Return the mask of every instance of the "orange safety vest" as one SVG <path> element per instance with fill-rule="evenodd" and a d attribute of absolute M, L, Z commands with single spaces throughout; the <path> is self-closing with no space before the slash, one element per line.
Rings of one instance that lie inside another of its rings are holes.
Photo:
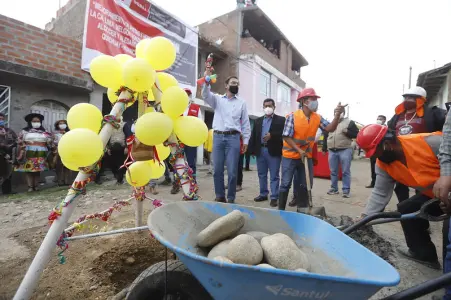
<path fill-rule="evenodd" d="M 435 135 L 442 135 L 442 132 L 434 132 L 430 133 L 413 134 L 402 136 L 398 136 L 401 145 L 406 159 L 406 165 L 398 161 L 387 164 L 377 160 L 377 165 L 391 176 L 394 180 L 407 186 L 413 188 L 430 197 L 433 198 L 432 188 L 435 183 L 440 177 L 440 164 L 433 150 L 424 138 Z"/>
<path fill-rule="evenodd" d="M 309 120 L 305 115 L 303 111 L 300 109 L 292 113 L 294 118 L 294 130 L 293 139 L 297 145 L 299 147 L 306 152 L 308 158 L 312 158 L 312 151 L 315 141 L 316 133 L 320 125 L 321 116 L 316 113 L 312 112 Z M 284 140 L 283 145 L 282 153 L 283 157 L 293 159 L 300 159 L 300 154 L 294 149 Z"/>

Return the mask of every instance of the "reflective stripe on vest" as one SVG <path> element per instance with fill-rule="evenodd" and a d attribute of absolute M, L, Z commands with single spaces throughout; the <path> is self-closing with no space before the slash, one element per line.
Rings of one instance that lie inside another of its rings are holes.
<path fill-rule="evenodd" d="M 312 151 L 315 141 L 316 133 L 320 125 L 321 117 L 317 114 L 312 112 L 309 120 L 305 115 L 301 109 L 293 112 L 294 133 L 292 138 L 296 145 L 306 152 L 308 158 L 312 158 Z M 283 157 L 294 159 L 300 159 L 300 154 L 294 149 L 284 140 L 282 151 Z"/>
<path fill-rule="evenodd" d="M 426 142 L 425 138 L 434 135 L 442 135 L 441 132 L 414 134 L 397 137 L 402 147 L 406 160 L 406 165 L 398 161 L 387 164 L 377 160 L 377 166 L 386 172 L 396 181 L 421 192 L 421 193 L 433 198 L 432 188 L 435 183 L 440 177 L 440 164 L 431 146 Z"/>

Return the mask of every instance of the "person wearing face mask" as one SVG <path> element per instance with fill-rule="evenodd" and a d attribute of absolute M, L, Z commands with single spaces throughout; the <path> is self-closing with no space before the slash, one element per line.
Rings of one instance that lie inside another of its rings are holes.
<path fill-rule="evenodd" d="M 375 168 L 376 160 L 376 159 L 372 157 L 370 158 L 371 172 L 371 183 L 365 188 L 373 188 L 375 184 L 376 178 Z M 379 115 L 377 118 L 376 124 L 382 125 L 385 126 L 386 118 L 384 115 Z M 362 148 L 359 148 L 359 153 L 361 149 Z"/>
<path fill-rule="evenodd" d="M 397 135 L 395 131 L 385 126 L 377 124 L 370 124 L 361 129 L 357 137 L 357 143 L 366 153 L 366 157 L 377 157 L 376 170 L 376 182 L 366 206 L 364 216 L 373 214 L 383 211 L 390 200 L 396 183 L 400 183 L 417 191 L 413 197 L 398 203 L 397 208 L 402 215 L 418 211 L 424 203 L 434 197 L 432 186 L 440 178 L 440 166 L 437 156 L 441 142 L 442 132 L 402 135 Z M 396 250 L 407 258 L 423 264 L 434 269 L 440 269 L 436 248 L 431 240 L 429 230 L 429 221 L 422 219 L 413 219 L 400 222 L 406 239 L 407 248 L 401 247 Z M 442 214 L 438 203 L 436 207 L 430 207 L 429 213 L 438 215 Z"/>
<path fill-rule="evenodd" d="M 259 194 L 253 201 L 258 202 L 267 201 L 269 193 L 268 186 L 268 170 L 270 175 L 270 207 L 276 207 L 278 203 L 280 179 L 279 175 L 282 152 L 282 134 L 285 122 L 285 118 L 274 113 L 276 107 L 274 99 L 268 98 L 263 101 L 263 107 L 264 115 L 255 120 L 255 122 L 249 143 L 249 151 L 251 155 L 256 156 L 260 190 Z"/>
<path fill-rule="evenodd" d="M 66 120 L 59 120 L 55 122 L 53 135 L 54 141 L 53 140 L 54 145 L 53 150 L 54 148 L 53 164 L 55 168 L 56 172 L 56 181 L 59 186 L 69 185 L 70 183 L 72 173 L 69 169 L 65 167 L 61 160 L 60 156 L 58 154 L 58 145 L 60 140 L 65 133 L 69 131 L 68 125 Z"/>
<path fill-rule="evenodd" d="M 282 160 L 281 164 L 282 168 L 282 177 L 280 186 L 278 206 L 279 210 L 285 210 L 288 196 L 295 172 L 297 173 L 296 180 L 293 184 L 299 187 L 302 185 L 306 190 L 306 175 L 304 167 L 309 167 L 310 182 L 313 183 L 313 170 L 312 151 L 315 141 L 316 132 L 320 127 L 323 132 L 334 132 L 338 125 L 340 116 L 344 111 L 345 106 L 338 104 L 334 111 L 334 118 L 332 122 L 329 122 L 316 112 L 318 108 L 318 101 L 319 97 L 313 88 L 305 88 L 298 94 L 299 109 L 286 117 L 283 133 L 283 141 Z M 309 206 L 308 197 L 302 197 L 307 193 L 296 192 L 298 211 L 302 211 Z"/>
<path fill-rule="evenodd" d="M 328 157 L 331 181 L 331 187 L 327 194 L 330 195 L 334 195 L 339 194 L 338 187 L 338 175 L 339 167 L 341 164 L 342 174 L 342 184 L 343 198 L 350 198 L 351 172 L 351 164 L 354 150 L 353 145 L 353 139 L 357 137 L 359 130 L 354 121 L 344 117 L 344 112 L 340 117 L 338 126 L 334 132 L 329 134 L 327 132 L 325 135 L 326 142 L 323 148 L 324 150 L 329 152 L 329 157 Z"/>
<path fill-rule="evenodd" d="M 12 184 L 11 180 L 12 174 L 13 152 L 13 148 L 16 146 L 17 136 L 15 132 L 6 126 L 5 117 L 4 113 L 0 113 L 0 176 L 2 180 L 2 195 L 13 194 L 12 190 Z"/>
<path fill-rule="evenodd" d="M 389 129 L 396 131 L 396 134 L 400 136 L 404 135 L 422 133 L 428 133 L 442 130 L 446 117 L 446 110 L 440 108 L 436 106 L 430 107 L 426 105 L 426 101 L 427 93 L 422 87 L 416 86 L 409 89 L 402 95 L 404 99 L 395 109 L 395 114 L 387 123 Z M 403 201 L 409 198 L 409 188 L 398 182 L 395 187 L 395 193 L 399 201 Z"/>
<path fill-rule="evenodd" d="M 191 116 L 199 118 L 202 120 L 202 116 L 200 106 L 193 101 L 191 89 L 185 88 L 185 92 L 186 92 L 190 100 L 189 104 L 187 108 L 183 114 L 183 116 Z M 197 147 L 192 147 L 185 145 L 184 148 L 186 159 L 189 166 L 192 170 L 194 179 L 196 180 L 196 173 L 197 167 L 196 169 L 197 157 Z"/>
<path fill-rule="evenodd" d="M 19 148 L 17 157 L 18 165 L 13 169 L 17 172 L 25 172 L 28 185 L 28 192 L 37 191 L 37 188 L 41 172 L 49 170 L 47 158 L 49 153 L 49 150 L 53 148 L 53 139 L 51 134 L 45 130 L 45 129 L 42 125 L 42 121 L 44 120 L 44 116 L 36 113 L 31 113 L 24 118 L 27 123 L 27 126 L 23 128 L 18 137 L 18 142 Z"/>
<path fill-rule="evenodd" d="M 214 109 L 213 129 L 214 131 L 213 144 L 214 184 L 216 197 L 216 201 L 221 202 L 226 202 L 224 179 L 224 166 L 226 163 L 228 176 L 228 185 L 227 202 L 231 203 L 235 202 L 237 182 L 238 165 L 240 152 L 245 153 L 247 149 L 251 133 L 249 118 L 245 101 L 241 98 L 237 96 L 239 89 L 239 79 L 235 76 L 229 76 L 225 82 L 225 87 L 226 93 L 222 95 L 213 94 L 210 90 L 210 86 L 207 81 L 202 88 L 202 99 Z M 204 75 L 207 76 L 211 75 L 211 71 L 207 70 Z M 241 148 L 241 138 L 243 146 Z"/>

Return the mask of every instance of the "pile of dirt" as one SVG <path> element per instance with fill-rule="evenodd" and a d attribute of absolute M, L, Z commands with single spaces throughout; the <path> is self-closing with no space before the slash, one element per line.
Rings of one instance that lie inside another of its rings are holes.
<path fill-rule="evenodd" d="M 372 226 L 365 226 L 348 235 L 353 239 L 373 252 L 394 266 L 396 266 L 392 257 L 394 254 L 394 248 L 392 244 L 388 241 L 375 232 Z M 338 218 L 332 217 L 327 220 L 327 221 L 334 226 L 339 226 L 343 225 L 348 226 L 353 224 L 354 222 L 352 218 L 348 216 L 343 215 Z"/>
<path fill-rule="evenodd" d="M 127 286 L 144 270 L 156 263 L 168 259 L 175 259 L 174 255 L 157 241 L 144 235 L 143 237 L 135 239 L 130 244 L 130 240 L 126 241 L 121 241 L 116 245 L 96 258 L 91 264 L 95 266 L 91 271 L 97 275 L 99 280 L 113 287 L 114 291 L 118 292 Z"/>
<path fill-rule="evenodd" d="M 56 299 L 89 299 L 104 300 L 109 299 L 131 283 L 143 271 L 155 263 L 165 260 L 166 256 L 166 248 L 146 232 L 129 233 L 101 238 L 95 238 L 69 242 L 69 248 L 65 251 L 66 261 L 63 265 L 59 264 L 56 246 L 51 260 L 41 277 L 32 299 Z M 26 259 L 13 259 L 5 262 L 0 269 L 0 299 L 11 299 L 16 291 L 38 248 L 46 232 L 46 228 L 41 226 L 17 232 L 11 237 L 30 250 L 30 256 Z M 167 259 L 173 259 L 173 254 L 167 249 Z"/>

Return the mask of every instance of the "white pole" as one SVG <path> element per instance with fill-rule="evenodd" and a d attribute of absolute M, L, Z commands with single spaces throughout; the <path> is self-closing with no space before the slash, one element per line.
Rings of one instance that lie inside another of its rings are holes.
<path fill-rule="evenodd" d="M 13 300 L 25 300 L 30 299 L 44 269 L 50 260 L 53 251 L 59 238 L 63 232 L 75 207 L 75 199 L 73 202 L 63 208 L 61 214 L 52 224 L 31 264 L 14 297 Z M 105 147 L 111 136 L 113 125 L 106 123 L 99 134 Z M 118 117 L 121 116 L 125 108 L 124 103 L 117 102 L 113 107 L 110 114 Z M 79 172 L 74 182 L 82 182 L 88 179 L 90 175 L 83 172 Z M 123 99 L 130 98 L 131 94 L 127 91 L 123 91 L 118 99 Z M 75 196 L 75 194 L 69 192 L 64 201 L 64 203 L 70 202 Z"/>
<path fill-rule="evenodd" d="M 155 84 L 152 89 L 153 94 L 155 97 L 155 101 L 156 103 L 160 103 L 161 99 L 161 90 L 156 86 L 160 86 L 159 85 L 158 79 L 157 79 Z M 182 180 L 180 181 L 182 188 L 182 189 L 185 195 L 186 196 L 190 195 L 190 188 L 189 184 L 184 184 L 189 180 Z M 177 144 L 178 146 L 178 141 L 175 134 L 173 133 L 172 133 L 168 140 L 171 144 Z M 183 158 L 177 158 L 175 162 L 175 165 L 185 165 L 186 163 L 185 159 Z M 172 146 L 170 146 L 171 154 L 175 155 L 177 151 L 177 145 L 176 147 Z M 177 175 L 182 176 L 184 172 L 184 169 L 177 169 Z"/>
<path fill-rule="evenodd" d="M 134 207 L 135 215 L 135 226 L 138 227 L 143 226 L 143 199 L 141 200 L 136 200 L 135 203 Z M 147 105 L 143 102 L 142 93 L 139 93 L 137 97 L 138 105 L 138 119 L 144 114 L 146 106 Z"/>

